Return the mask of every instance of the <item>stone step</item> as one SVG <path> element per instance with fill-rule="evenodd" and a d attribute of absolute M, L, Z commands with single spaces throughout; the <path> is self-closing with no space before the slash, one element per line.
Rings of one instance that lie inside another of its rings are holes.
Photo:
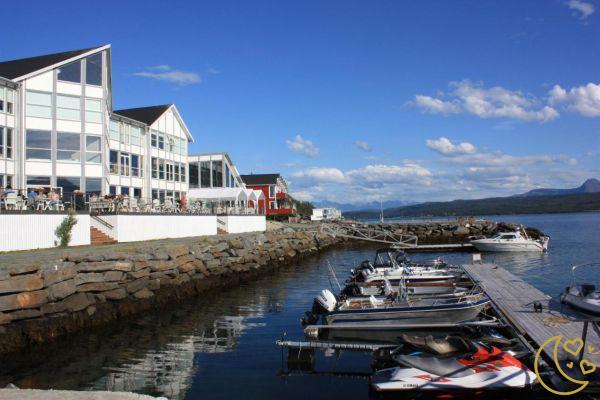
<path fill-rule="evenodd" d="M 90 241 L 92 245 L 114 244 L 118 242 L 112 238 L 101 231 L 93 227 L 90 227 Z"/>

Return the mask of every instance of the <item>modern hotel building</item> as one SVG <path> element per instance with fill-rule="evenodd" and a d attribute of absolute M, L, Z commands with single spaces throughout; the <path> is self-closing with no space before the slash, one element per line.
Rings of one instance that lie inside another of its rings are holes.
<path fill-rule="evenodd" d="M 78 189 L 86 193 L 109 194 L 127 194 L 131 196 L 150 198 L 177 197 L 188 189 L 187 180 L 188 144 L 194 139 L 174 104 L 119 110 L 113 110 L 110 45 L 10 61 L 0 62 L 0 185 L 21 189 L 46 187 L 59 188 L 67 195 Z"/>

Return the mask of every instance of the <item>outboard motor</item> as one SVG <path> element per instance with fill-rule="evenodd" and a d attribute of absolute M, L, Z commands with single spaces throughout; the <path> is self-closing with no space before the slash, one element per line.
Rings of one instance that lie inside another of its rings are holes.
<path fill-rule="evenodd" d="M 334 311 L 337 303 L 337 300 L 334 294 L 328 289 L 323 289 L 320 293 L 314 300 L 314 304 L 313 309 L 317 314 L 328 313 Z"/>

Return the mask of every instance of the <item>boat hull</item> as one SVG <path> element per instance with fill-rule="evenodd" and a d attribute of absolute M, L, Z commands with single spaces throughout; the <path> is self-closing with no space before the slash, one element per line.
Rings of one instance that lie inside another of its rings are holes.
<path fill-rule="evenodd" d="M 476 240 L 469 242 L 478 250 L 484 252 L 543 252 L 544 250 L 543 246 L 539 243 L 535 242 L 521 243 L 501 243 L 488 241 L 484 240 Z"/>
<path fill-rule="evenodd" d="M 327 325 L 344 324 L 361 324 L 368 325 L 372 327 L 386 327 L 390 326 L 426 324 L 457 323 L 475 319 L 483 309 L 487 307 L 489 303 L 489 299 L 485 298 L 474 302 L 447 304 L 436 306 L 410 307 L 393 307 L 335 311 L 327 314 L 322 318 Z"/>
<path fill-rule="evenodd" d="M 576 309 L 592 315 L 600 316 L 600 304 L 593 304 L 589 302 L 584 300 L 582 297 L 573 295 L 567 293 L 562 295 L 562 301 L 572 307 Z"/>

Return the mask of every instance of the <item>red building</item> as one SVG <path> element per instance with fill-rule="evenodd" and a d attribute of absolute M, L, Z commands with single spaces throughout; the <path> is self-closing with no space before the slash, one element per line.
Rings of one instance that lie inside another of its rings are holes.
<path fill-rule="evenodd" d="M 259 201 L 259 210 L 264 211 L 267 216 L 282 216 L 286 217 L 295 215 L 295 211 L 293 203 L 288 195 L 288 190 L 286 181 L 282 178 L 280 174 L 250 174 L 248 175 L 241 175 L 242 180 L 248 189 L 260 190 L 264 193 L 265 199 Z"/>

